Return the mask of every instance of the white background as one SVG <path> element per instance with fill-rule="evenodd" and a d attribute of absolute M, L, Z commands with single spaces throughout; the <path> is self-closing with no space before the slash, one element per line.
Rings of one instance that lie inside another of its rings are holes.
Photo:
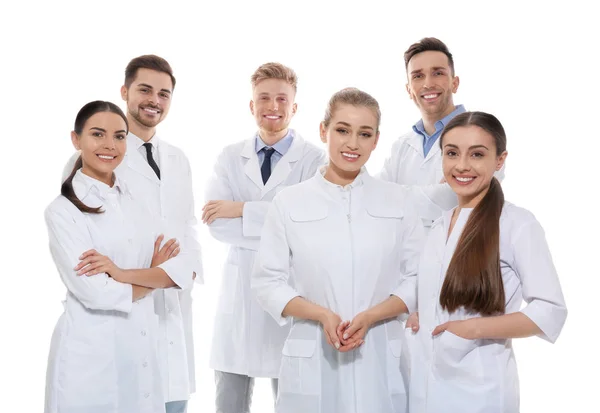
<path fill-rule="evenodd" d="M 598 352 L 598 255 L 597 180 L 599 87 L 598 60 L 600 33 L 589 2 L 519 2 L 514 5 L 454 1 L 432 2 L 227 1 L 197 2 L 194 7 L 166 1 L 140 1 L 22 2 L 0 6 L 1 140 L 3 182 L 0 205 L 2 281 L 0 359 L 0 410 L 4 412 L 42 412 L 46 365 L 51 334 L 61 311 L 65 291 L 49 255 L 43 209 L 59 193 L 61 170 L 73 151 L 69 137 L 77 110 L 89 100 L 103 99 L 122 104 L 119 93 L 125 66 L 135 56 L 152 53 L 165 57 L 173 66 L 177 82 L 170 114 L 159 127 L 161 137 L 184 149 L 192 164 L 197 216 L 201 215 L 204 187 L 215 158 L 223 146 L 251 136 L 256 128 L 247 106 L 251 96 L 250 75 L 262 62 L 279 61 L 294 68 L 299 77 L 298 112 L 292 124 L 305 138 L 318 144 L 318 126 L 330 94 L 346 86 L 357 86 L 378 98 L 383 112 L 380 144 L 367 165 L 371 172 L 378 172 L 394 141 L 420 117 L 405 91 L 404 50 L 424 36 L 437 36 L 450 47 L 461 82 L 454 103 L 464 103 L 468 109 L 488 111 L 498 116 L 508 132 L 507 177 L 503 184 L 507 199 L 534 212 L 544 227 L 560 277 L 570 314 L 561 337 L 554 346 L 535 338 L 514 341 L 520 376 L 522 412 L 596 411 L 600 366 Z M 190 412 L 214 412 L 213 372 L 207 368 L 213 317 L 224 250 L 202 226 L 200 234 L 205 260 L 206 284 L 194 290 L 198 390 L 190 402 Z M 270 389 L 266 380 L 257 382 L 252 412 L 272 412 Z"/>

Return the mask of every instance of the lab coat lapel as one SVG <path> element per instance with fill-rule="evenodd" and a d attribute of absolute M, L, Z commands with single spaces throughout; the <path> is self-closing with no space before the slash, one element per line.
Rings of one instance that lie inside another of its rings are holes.
<path fill-rule="evenodd" d="M 262 188 L 263 186 L 262 177 L 258 160 L 258 157 L 255 150 L 255 137 L 246 141 L 241 153 L 241 157 L 246 159 L 244 167 L 244 173 L 257 187 Z"/>
<path fill-rule="evenodd" d="M 133 144 L 129 144 L 127 149 L 126 158 L 127 166 L 149 179 L 158 185 L 160 185 L 160 181 L 150 166 L 147 161 L 143 156 L 138 150 L 137 146 Z"/>
<path fill-rule="evenodd" d="M 261 199 L 270 191 L 282 184 L 287 178 L 292 170 L 293 165 L 301 158 L 304 147 L 304 140 L 297 133 L 294 137 L 292 144 L 286 153 L 277 163 L 261 193 Z"/>

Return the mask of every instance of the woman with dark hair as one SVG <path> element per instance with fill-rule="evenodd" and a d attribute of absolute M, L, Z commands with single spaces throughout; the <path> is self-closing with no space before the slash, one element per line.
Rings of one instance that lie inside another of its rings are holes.
<path fill-rule="evenodd" d="M 151 294 L 154 288 L 167 288 L 174 285 L 168 275 L 180 272 L 176 257 L 180 251 L 174 239 L 160 246 L 164 238 L 152 230 L 154 220 L 138 203 L 133 201 L 124 183 L 113 173 L 125 155 L 128 126 L 125 114 L 111 102 L 95 101 L 84 106 L 78 113 L 71 136 L 74 146 L 82 152 L 72 172 L 62 185 L 61 194 L 45 210 L 51 253 L 62 280 L 68 290 L 63 313 L 58 322 L 52 339 L 47 376 L 45 413 L 101 413 L 164 412 L 165 405 L 158 367 L 156 344 L 157 319 Z"/>
<path fill-rule="evenodd" d="M 407 323 L 414 333 L 409 339 L 411 350 L 410 410 L 414 412 L 509 413 L 519 412 L 519 393 L 517 371 L 511 338 L 538 336 L 550 342 L 556 341 L 566 319 L 567 311 L 558 278 L 542 228 L 531 212 L 505 201 L 501 186 L 494 176 L 506 159 L 506 135 L 500 122 L 492 115 L 480 112 L 467 112 L 456 117 L 446 126 L 440 138 L 444 177 L 458 197 L 459 205 L 433 224 L 422 254 L 418 274 L 418 316 L 412 314 Z M 527 305 L 521 309 L 523 300 Z"/>

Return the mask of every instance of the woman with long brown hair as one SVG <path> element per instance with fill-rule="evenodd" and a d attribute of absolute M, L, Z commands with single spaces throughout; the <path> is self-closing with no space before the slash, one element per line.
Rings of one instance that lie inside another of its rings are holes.
<path fill-rule="evenodd" d="M 79 111 L 71 137 L 73 145 L 82 152 L 72 172 L 62 185 L 61 193 L 45 210 L 51 254 L 61 278 L 67 289 L 64 311 L 57 324 L 52 338 L 47 375 L 45 413 L 101 413 L 164 412 L 165 406 L 157 356 L 158 319 L 154 311 L 152 290 L 176 286 L 170 277 L 184 273 L 186 268 L 178 263 L 178 245 L 173 239 L 161 246 L 163 237 L 158 234 L 157 220 L 133 199 L 126 185 L 114 172 L 126 153 L 127 118 L 113 102 L 95 101 L 87 104 Z"/>
<path fill-rule="evenodd" d="M 566 319 L 567 312 L 559 281 L 542 228 L 531 212 L 505 201 L 502 189 L 493 173 L 502 167 L 507 155 L 505 132 L 500 122 L 492 115 L 481 112 L 467 112 L 456 117 L 446 126 L 440 138 L 444 177 L 458 197 L 459 205 L 433 224 L 422 254 L 418 274 L 418 318 L 413 315 L 406 324 L 415 332 L 409 335 L 411 354 L 410 412 L 513 413 L 519 411 L 519 393 L 517 372 L 511 339 L 536 335 L 552 343 L 556 340 Z M 523 300 L 527 305 L 521 309 Z"/>

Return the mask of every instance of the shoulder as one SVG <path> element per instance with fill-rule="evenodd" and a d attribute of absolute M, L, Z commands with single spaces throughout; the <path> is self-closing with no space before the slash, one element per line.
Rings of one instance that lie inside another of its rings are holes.
<path fill-rule="evenodd" d="M 526 209 L 515 205 L 509 202 L 505 202 L 500 219 L 500 230 L 503 237 L 512 244 L 516 240 L 524 233 L 543 233 L 543 229 L 533 213 Z"/>
<path fill-rule="evenodd" d="M 392 151 L 398 151 L 402 150 L 407 147 L 408 145 L 414 141 L 419 139 L 419 135 L 411 129 L 409 131 L 397 138 L 394 142 L 392 146 Z"/>
<path fill-rule="evenodd" d="M 274 199 L 279 205 L 301 205 L 305 206 L 309 203 L 309 199 L 313 198 L 316 194 L 320 192 L 319 187 L 316 182 L 317 177 L 315 176 L 296 184 L 284 188 L 278 192 Z"/>
<path fill-rule="evenodd" d="M 45 208 L 44 215 L 47 222 L 54 221 L 63 220 L 67 220 L 76 223 L 84 214 L 70 201 L 62 195 L 59 195 Z"/>

